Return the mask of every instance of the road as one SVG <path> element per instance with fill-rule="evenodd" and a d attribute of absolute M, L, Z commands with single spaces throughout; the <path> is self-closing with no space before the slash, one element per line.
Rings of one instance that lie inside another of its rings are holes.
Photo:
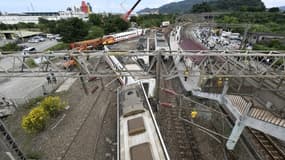
<path fill-rule="evenodd" d="M 47 84 L 47 79 L 42 77 L 40 78 L 34 77 L 36 78 L 0 78 L 0 94 L 7 97 L 15 100 L 17 104 L 21 104 L 25 103 L 25 100 L 28 99 L 43 95 L 43 93 L 46 89 L 48 91 L 52 89 L 52 88 L 56 86 L 48 85 Z M 57 44 L 58 44 L 58 42 L 54 40 L 48 40 L 43 42 L 37 43 L 24 43 L 20 45 L 24 45 L 28 47 L 34 47 L 39 51 L 43 51 Z M 1 70 L 3 69 L 8 70 L 13 68 L 13 65 L 14 58 L 10 57 L 0 59 L 0 66 Z M 21 60 L 17 59 L 15 59 L 15 65 L 14 67 L 19 67 L 22 65 Z M 21 52 L 17 52 L 14 54 L 21 54 Z"/>
<path fill-rule="evenodd" d="M 56 46 L 54 45 L 58 44 L 58 41 L 54 40 L 46 40 L 46 41 L 38 43 L 24 43 L 20 44 L 21 46 L 34 47 L 36 48 L 36 51 L 41 52 L 46 50 L 51 47 Z M 14 59 L 12 57 L 8 57 L 6 58 L 0 59 L 0 69 L 5 69 L 7 70 L 12 68 L 13 66 L 13 61 Z M 15 66 L 15 67 L 19 67 L 21 65 L 21 61 L 19 60 L 15 60 Z M 22 53 L 20 50 L 19 52 L 15 52 L 15 54 L 20 54 Z M 1 79 L 0 81 L 1 83 Z"/>
<path fill-rule="evenodd" d="M 54 40 L 45 40 L 47 41 L 36 43 L 23 43 L 19 45 L 21 45 L 29 47 L 35 47 L 36 49 L 36 51 L 41 52 L 47 50 L 49 48 L 54 46 L 59 43 L 58 41 Z"/>

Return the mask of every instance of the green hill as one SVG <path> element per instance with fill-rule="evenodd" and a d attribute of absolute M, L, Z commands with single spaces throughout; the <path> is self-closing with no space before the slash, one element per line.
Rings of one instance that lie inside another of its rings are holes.
<path fill-rule="evenodd" d="M 159 13 L 164 13 L 162 14 L 169 13 L 167 14 L 172 13 L 184 13 L 189 12 L 192 8 L 193 5 L 202 3 L 203 2 L 205 1 L 203 0 L 183 0 L 185 1 L 174 2 L 164 5 L 159 8 Z"/>
<path fill-rule="evenodd" d="M 184 0 L 182 1 L 169 3 L 162 6 L 157 9 L 159 9 L 159 13 L 163 14 L 176 13 L 181 13 L 179 14 L 187 13 L 191 12 L 192 8 L 194 5 L 196 6 L 201 3 L 206 2 L 210 7 L 212 11 L 261 11 L 265 10 L 265 6 L 263 2 L 260 0 Z"/>

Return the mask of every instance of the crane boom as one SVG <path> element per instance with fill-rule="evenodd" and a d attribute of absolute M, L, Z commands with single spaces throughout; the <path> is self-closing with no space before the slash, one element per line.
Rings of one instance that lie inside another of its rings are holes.
<path fill-rule="evenodd" d="M 122 17 L 124 19 L 122 20 L 128 21 L 128 19 L 130 15 L 136 7 L 141 1 L 142 0 L 138 0 L 128 12 Z"/>

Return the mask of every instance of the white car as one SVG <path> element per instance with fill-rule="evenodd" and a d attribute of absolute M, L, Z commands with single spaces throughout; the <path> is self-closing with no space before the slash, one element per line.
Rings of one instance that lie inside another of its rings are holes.
<path fill-rule="evenodd" d="M 27 47 L 29 48 L 25 48 L 21 54 L 25 56 L 29 55 L 29 52 L 33 52 L 36 51 L 36 48 L 32 47 Z"/>
<path fill-rule="evenodd" d="M 31 38 L 33 39 L 29 39 L 28 42 L 31 43 L 39 43 L 40 41 L 41 40 L 37 39 Z"/>
<path fill-rule="evenodd" d="M 29 40 L 27 41 L 30 43 L 37 43 L 45 41 L 45 38 L 44 38 L 40 36 L 37 36 L 33 37 Z"/>

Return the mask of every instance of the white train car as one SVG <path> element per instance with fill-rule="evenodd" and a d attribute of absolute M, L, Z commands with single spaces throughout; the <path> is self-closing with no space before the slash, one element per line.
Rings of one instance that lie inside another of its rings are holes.
<path fill-rule="evenodd" d="M 137 63 L 135 59 L 130 59 L 130 61 L 124 63 L 124 64 L 120 61 L 114 56 L 105 56 L 105 60 L 114 72 L 115 72 L 117 76 L 119 76 L 118 80 L 119 80 L 122 86 L 136 83 L 141 82 L 145 88 L 148 98 L 153 98 L 155 93 L 155 88 L 156 82 L 155 78 L 145 78 L 142 76 L 144 73 L 144 71 L 141 66 Z M 120 76 L 119 70 L 120 71 L 126 71 L 126 73 L 129 69 L 131 71 L 136 71 L 136 73 L 131 73 L 133 74 L 128 73 L 124 75 L 126 76 Z M 104 48 L 107 50 L 108 50 L 106 47 Z"/>
<path fill-rule="evenodd" d="M 115 41 L 115 43 L 122 41 L 127 40 L 141 36 L 143 33 L 143 29 L 134 28 L 130 28 L 128 31 L 114 34 L 110 35 L 107 36 L 112 37 L 113 37 Z"/>
<path fill-rule="evenodd" d="M 164 33 L 158 32 L 156 34 L 155 49 L 155 50 L 159 51 L 158 50 L 166 51 L 170 51 L 170 48 L 166 39 L 163 34 Z M 168 60 L 169 58 L 169 56 L 164 56 L 163 58 L 164 60 Z"/>
<path fill-rule="evenodd" d="M 169 158 L 166 148 L 155 119 L 145 91 L 142 83 L 138 82 L 138 83 L 129 84 L 121 87 L 118 91 L 118 102 L 117 117 L 118 121 L 117 128 L 117 136 L 118 142 L 117 149 L 117 159 L 120 160 L 168 160 Z"/>

